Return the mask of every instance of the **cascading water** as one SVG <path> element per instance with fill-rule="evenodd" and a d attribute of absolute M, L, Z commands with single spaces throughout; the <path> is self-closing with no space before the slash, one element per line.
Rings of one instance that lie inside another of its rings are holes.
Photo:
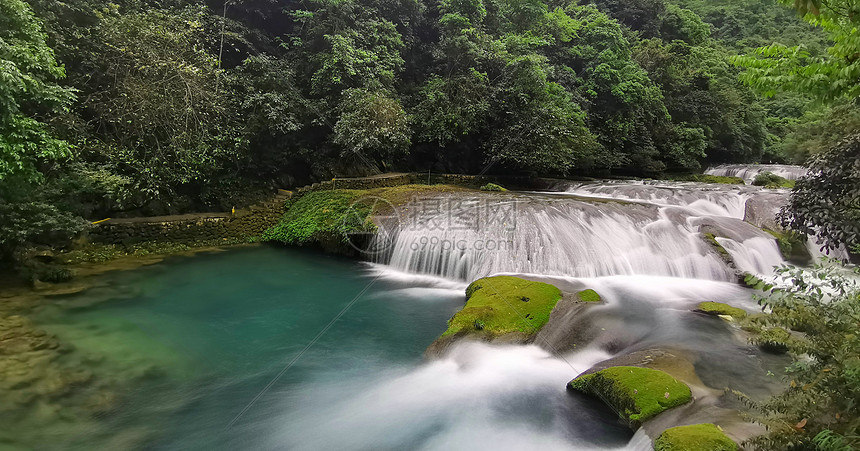
<path fill-rule="evenodd" d="M 808 170 L 802 166 L 770 164 L 766 165 L 740 164 L 727 164 L 709 168 L 705 172 L 706 174 L 718 176 L 727 176 L 740 177 L 748 184 L 752 182 L 759 173 L 764 172 L 770 172 L 778 176 L 791 180 L 796 180 L 805 175 Z"/>
<path fill-rule="evenodd" d="M 468 281 L 501 272 L 590 277 L 614 275 L 654 275 L 728 281 L 735 279 L 735 273 L 701 237 L 702 224 L 717 225 L 726 237 L 726 250 L 738 258 L 740 270 L 768 273 L 771 266 L 780 264 L 782 260 L 774 240 L 762 231 L 743 222 L 745 201 L 752 193 L 748 187 L 731 187 L 727 189 L 697 189 L 690 185 L 662 186 L 625 183 L 574 185 L 565 193 L 468 197 L 439 202 L 430 210 L 415 211 L 415 205 L 407 206 L 409 213 L 401 216 L 408 218 L 389 238 L 390 251 L 378 256 L 377 261 L 404 272 L 434 275 Z M 585 201 L 582 197 L 609 199 L 613 201 Z"/>

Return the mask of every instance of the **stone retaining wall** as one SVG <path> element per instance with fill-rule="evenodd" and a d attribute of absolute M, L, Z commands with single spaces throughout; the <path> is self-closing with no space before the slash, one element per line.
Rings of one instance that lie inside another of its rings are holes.
<path fill-rule="evenodd" d="M 264 231 L 276 224 L 284 212 L 284 197 L 279 197 L 273 202 L 264 206 L 256 206 L 249 210 L 237 211 L 235 215 L 230 214 L 212 215 L 185 215 L 173 217 L 148 218 L 135 218 L 111 220 L 97 225 L 89 234 L 91 241 L 104 244 L 122 244 L 127 245 L 150 241 L 185 243 L 223 239 L 247 239 L 258 236 Z"/>

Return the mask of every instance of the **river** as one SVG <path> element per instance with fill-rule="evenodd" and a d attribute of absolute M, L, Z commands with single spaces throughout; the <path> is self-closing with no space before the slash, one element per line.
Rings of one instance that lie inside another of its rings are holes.
<path fill-rule="evenodd" d="M 83 367 L 93 374 L 90 392 L 110 398 L 107 408 L 86 410 L 92 396 L 55 401 L 43 398 L 10 410 L 0 443 L 12 449 L 376 449 L 551 449 L 650 449 L 649 438 L 626 429 L 601 403 L 565 393 L 565 383 L 597 362 L 638 350 L 669 348 L 690 354 L 702 386 L 694 390 L 711 396 L 728 386 L 759 397 L 773 394 L 784 360 L 764 354 L 741 339 L 736 325 L 691 311 L 702 300 L 726 302 L 754 312 L 751 291 L 735 283 L 740 270 L 766 275 L 783 262 L 776 244 L 767 234 L 743 221 L 746 203 L 760 188 L 679 183 L 611 182 L 563 185 L 553 192 L 484 194 L 438 203 L 423 215 L 433 228 L 406 214 L 382 247 L 387 251 L 361 262 L 297 249 L 259 247 L 170 259 L 143 269 L 105 274 L 91 290 L 64 297 L 33 317 L 36 324 L 69 346 L 59 360 L 68 367 Z M 586 347 L 558 352 L 536 345 L 459 344 L 442 358 L 428 361 L 421 354 L 446 327 L 446 320 L 463 305 L 463 291 L 470 280 L 497 273 L 526 274 L 595 288 L 607 301 L 582 319 L 596 338 Z M 482 212 L 484 228 L 454 227 L 450 221 L 465 204 Z M 701 237 L 702 226 L 721 232 L 719 241 L 735 260 L 732 267 Z"/>

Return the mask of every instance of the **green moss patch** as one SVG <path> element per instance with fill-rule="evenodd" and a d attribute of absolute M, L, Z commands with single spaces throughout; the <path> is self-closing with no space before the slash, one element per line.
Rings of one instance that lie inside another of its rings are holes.
<path fill-rule="evenodd" d="M 710 423 L 676 427 L 665 430 L 657 439 L 654 444 L 655 451 L 734 451 L 739 449 L 738 445 L 721 431 L 718 427 Z"/>
<path fill-rule="evenodd" d="M 488 191 L 503 192 L 508 191 L 508 190 L 500 185 L 493 183 L 488 183 L 480 187 L 481 192 L 482 191 Z"/>
<path fill-rule="evenodd" d="M 582 291 L 578 292 L 578 296 L 581 301 L 586 302 L 593 302 L 591 303 L 601 302 L 602 298 L 597 292 L 592 289 L 587 289 Z"/>
<path fill-rule="evenodd" d="M 675 379 L 667 373 L 653 369 L 627 366 L 618 366 L 609 368 L 590 374 L 581 375 L 568 384 L 569 389 L 599 397 L 635 429 L 643 422 L 668 409 L 689 402 L 692 398 L 691 389 L 685 384 Z"/>
<path fill-rule="evenodd" d="M 532 281 L 510 276 L 497 276 L 475 280 L 466 290 L 467 301 L 465 307 L 453 316 L 448 323 L 448 329 L 443 333 L 442 337 L 463 333 L 480 333 L 495 336 L 517 332 L 531 335 L 537 333 L 546 323 L 552 310 L 561 298 L 561 291 L 553 285 Z"/>
<path fill-rule="evenodd" d="M 328 190 L 310 192 L 293 203 L 286 212 L 277 225 L 264 232 L 261 238 L 265 241 L 276 241 L 288 244 L 304 244 L 314 241 L 334 239 L 345 241 L 348 233 L 371 231 L 375 229 L 369 218 L 371 211 L 370 204 L 359 202 L 351 206 L 368 192 L 364 190 Z"/>
<path fill-rule="evenodd" d="M 712 315 L 724 315 L 739 319 L 743 318 L 748 314 L 745 310 L 723 303 L 707 301 L 708 302 L 701 302 L 698 306 L 697 311 Z"/>
<path fill-rule="evenodd" d="M 311 191 L 291 203 L 277 225 L 265 231 L 260 238 L 264 241 L 274 241 L 294 245 L 301 245 L 316 242 L 347 242 L 349 234 L 372 233 L 377 229 L 370 217 L 375 213 L 380 213 L 372 209 L 382 209 L 405 204 L 417 195 L 467 191 L 463 188 L 446 185 L 402 185 L 400 186 L 379 188 L 364 190 L 354 190 L 342 189 Z M 377 198 L 385 200 L 380 202 Z"/>

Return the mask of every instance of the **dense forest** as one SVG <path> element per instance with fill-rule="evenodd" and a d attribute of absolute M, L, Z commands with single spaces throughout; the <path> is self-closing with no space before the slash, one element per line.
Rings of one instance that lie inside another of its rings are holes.
<path fill-rule="evenodd" d="M 539 174 L 544 176 L 610 174 L 654 176 L 664 172 L 691 172 L 716 162 L 797 162 L 834 143 L 860 124 L 858 108 L 841 101 L 818 107 L 803 93 L 784 93 L 768 99 L 744 84 L 732 59 L 762 45 L 803 43 L 810 55 L 822 55 L 830 43 L 824 33 L 798 18 L 795 10 L 764 0 L 744 4 L 690 0 L 596 0 L 592 3 L 527 0 L 347 0 L 302 2 L 234 1 L 219 3 L 76 0 L 0 0 L 0 104 L 0 235 L 5 246 L 48 232 L 79 230 L 88 218 L 231 209 L 277 187 L 288 187 L 343 176 L 398 170 L 475 173 Z"/>

